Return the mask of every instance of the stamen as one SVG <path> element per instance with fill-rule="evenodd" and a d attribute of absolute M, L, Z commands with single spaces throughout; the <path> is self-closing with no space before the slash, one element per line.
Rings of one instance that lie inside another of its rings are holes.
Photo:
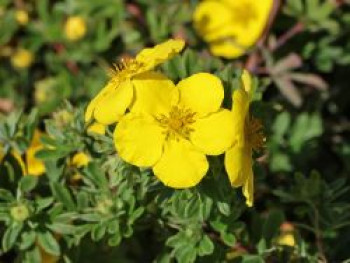
<path fill-rule="evenodd" d="M 260 120 L 256 118 L 252 117 L 246 122 L 246 140 L 247 142 L 254 151 L 260 151 L 264 146 L 265 141 L 265 137 L 263 131 L 263 126 Z"/>
<path fill-rule="evenodd" d="M 194 130 L 191 126 L 194 122 L 195 113 L 188 109 L 181 109 L 175 105 L 171 110 L 168 116 L 163 114 L 156 118 L 160 126 L 164 128 L 164 132 L 168 139 L 177 139 L 180 137 L 187 139 L 189 139 L 190 133 Z"/>
<path fill-rule="evenodd" d="M 143 63 L 140 62 L 135 59 L 131 58 L 122 58 L 119 63 L 115 64 L 113 64 L 113 68 L 110 68 L 108 72 L 111 78 L 117 81 L 122 81 L 132 77 L 134 75 L 140 72 L 140 70 L 143 66 Z"/>

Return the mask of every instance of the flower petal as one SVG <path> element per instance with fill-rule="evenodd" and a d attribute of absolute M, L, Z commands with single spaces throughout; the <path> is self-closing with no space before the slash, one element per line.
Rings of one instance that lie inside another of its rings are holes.
<path fill-rule="evenodd" d="M 95 108 L 93 112 L 93 117 L 100 123 L 105 125 L 109 125 L 118 121 L 125 114 L 126 110 L 130 105 L 132 101 L 133 95 L 133 90 L 132 85 L 130 81 L 122 82 L 116 87 L 112 90 L 107 91 L 104 96 L 99 99 L 95 105 Z M 107 85 L 115 85 L 112 81 Z"/>
<path fill-rule="evenodd" d="M 214 75 L 207 73 L 199 73 L 191 76 L 179 82 L 177 86 L 180 91 L 180 105 L 193 111 L 200 117 L 218 111 L 220 107 L 224 97 L 224 89 L 222 83 L 220 79 Z"/>
<path fill-rule="evenodd" d="M 197 185 L 205 175 L 209 166 L 206 158 L 204 154 L 197 150 L 187 141 L 183 139 L 177 140 L 170 140 L 166 142 L 163 154 L 158 163 L 153 167 L 153 171 L 156 177 L 166 185 L 173 188 L 188 188 Z"/>
<path fill-rule="evenodd" d="M 216 41 L 214 41 L 210 43 L 210 50 L 212 54 L 216 56 L 220 56 L 228 59 L 232 59 L 238 57 L 242 55 L 246 52 L 248 48 L 239 44 L 235 39 L 235 38 L 230 37 L 228 38 L 223 39 Z"/>
<path fill-rule="evenodd" d="M 234 27 L 232 26 L 232 22 L 233 16 L 231 11 L 226 4 L 216 0 L 211 0 L 207 1 L 204 1 L 198 4 L 194 12 L 193 18 L 194 26 L 199 34 L 208 42 L 214 41 L 231 35 L 234 31 Z"/>
<path fill-rule="evenodd" d="M 235 145 L 227 151 L 225 155 L 225 161 L 224 159 L 225 168 L 232 186 L 237 187 L 242 186 L 246 180 L 244 177 L 243 170 L 243 164 L 244 152 L 242 147 L 238 147 L 238 145 Z"/>
<path fill-rule="evenodd" d="M 93 114 L 97 104 L 98 104 L 100 100 L 106 96 L 112 91 L 113 91 L 115 87 L 115 83 L 111 81 L 110 81 L 92 100 L 89 104 L 86 110 L 85 115 L 85 122 L 88 122 L 92 120 L 93 118 Z"/>
<path fill-rule="evenodd" d="M 101 135 L 104 135 L 106 132 L 106 125 L 101 124 L 97 122 L 93 123 L 87 128 L 87 133 L 89 134 L 93 133 Z"/>
<path fill-rule="evenodd" d="M 165 135 L 162 128 L 158 125 L 152 117 L 144 114 L 139 114 L 129 113 L 122 118 L 115 129 L 114 138 L 115 146 L 121 158 L 126 161 L 134 165 L 141 167 L 146 167 L 153 166 L 160 158 L 163 150 L 163 146 L 165 139 Z"/>
<path fill-rule="evenodd" d="M 163 114 L 169 112 L 171 106 L 178 102 L 179 92 L 175 86 L 172 81 L 162 74 L 154 72 L 148 72 L 135 76 L 132 81 L 134 88 L 134 102 L 131 108 L 131 112 L 146 112 L 152 115 Z"/>
<path fill-rule="evenodd" d="M 136 60 L 144 65 L 144 69 L 145 71 L 153 69 L 153 68 L 162 63 L 170 59 L 175 55 L 179 53 L 184 47 L 185 43 L 183 40 L 177 39 L 171 39 L 155 46 L 152 48 L 148 48 L 144 49 L 136 56 Z"/>
<path fill-rule="evenodd" d="M 252 160 L 251 155 L 249 156 L 246 155 L 243 160 L 243 166 L 246 180 L 244 184 L 243 183 L 243 188 L 242 190 L 243 194 L 246 198 L 246 202 L 247 206 L 251 207 L 253 205 L 254 195 L 254 180 L 252 164 Z"/>
<path fill-rule="evenodd" d="M 231 146 L 233 142 L 234 136 L 234 124 L 232 114 L 229 110 L 223 109 L 218 112 L 201 119 L 198 119 L 192 126 L 193 130 L 194 130 L 191 134 L 191 142 L 199 149 L 206 154 L 211 155 L 217 155 L 221 154 Z"/>

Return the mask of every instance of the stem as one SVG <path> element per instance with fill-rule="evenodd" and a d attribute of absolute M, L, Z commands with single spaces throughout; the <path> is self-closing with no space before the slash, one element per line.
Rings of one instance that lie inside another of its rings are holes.
<path fill-rule="evenodd" d="M 274 46 L 270 48 L 271 53 L 272 52 L 278 49 L 287 43 L 288 41 L 289 40 L 304 30 L 304 26 L 302 22 L 298 22 L 291 28 L 286 32 L 278 38 Z"/>
<path fill-rule="evenodd" d="M 323 263 L 327 263 L 328 262 L 324 251 L 322 237 L 320 232 L 319 218 L 319 214 L 317 208 L 313 205 L 315 204 L 310 203 L 310 204 L 314 211 L 314 223 L 315 231 L 316 245 L 320 255 L 319 255 L 321 260 Z"/>

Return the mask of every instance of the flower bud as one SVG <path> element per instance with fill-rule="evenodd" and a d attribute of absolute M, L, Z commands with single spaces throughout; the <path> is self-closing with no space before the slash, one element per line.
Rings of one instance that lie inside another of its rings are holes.
<path fill-rule="evenodd" d="M 65 35 L 68 40 L 72 41 L 76 41 L 84 37 L 87 31 L 86 24 L 85 20 L 81 17 L 77 16 L 73 16 L 68 18 L 65 24 Z"/>
<path fill-rule="evenodd" d="M 29 216 L 29 211 L 27 207 L 23 204 L 21 204 L 17 206 L 11 208 L 10 213 L 13 219 L 21 222 L 26 220 Z"/>
<path fill-rule="evenodd" d="M 23 26 L 27 24 L 29 20 L 29 16 L 27 11 L 23 10 L 17 10 L 15 13 L 15 18 L 18 23 L 18 24 L 23 25 Z"/>
<path fill-rule="evenodd" d="M 22 69 L 30 67 L 33 62 L 34 58 L 34 56 L 32 52 L 28 50 L 20 48 L 11 56 L 11 63 L 13 67 L 20 69 Z"/>

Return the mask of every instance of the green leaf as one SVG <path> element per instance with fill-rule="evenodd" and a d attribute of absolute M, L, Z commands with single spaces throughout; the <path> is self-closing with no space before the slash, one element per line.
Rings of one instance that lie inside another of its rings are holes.
<path fill-rule="evenodd" d="M 6 252 L 10 250 L 15 244 L 18 238 L 23 226 L 23 224 L 14 224 L 9 227 L 6 230 L 3 236 L 2 241 L 2 245 L 4 252 Z"/>
<path fill-rule="evenodd" d="M 31 231 L 27 232 L 23 232 L 21 236 L 22 240 L 21 238 L 20 249 L 22 250 L 26 250 L 33 245 L 36 240 L 36 235 L 35 231 Z"/>
<path fill-rule="evenodd" d="M 41 247 L 48 253 L 53 255 L 58 256 L 60 255 L 60 247 L 57 241 L 53 235 L 48 231 L 44 232 L 39 232 L 38 235 L 38 242 Z"/>
<path fill-rule="evenodd" d="M 67 208 L 72 211 L 74 211 L 76 208 L 74 202 L 70 193 L 64 186 L 58 183 L 52 183 L 52 190 L 53 194 L 57 199 L 59 201 Z"/>
<path fill-rule="evenodd" d="M 27 193 L 33 190 L 36 186 L 38 182 L 38 177 L 29 175 L 28 175 L 21 177 L 19 184 L 21 190 L 25 193 Z"/>
<path fill-rule="evenodd" d="M 272 210 L 268 215 L 268 216 L 263 226 L 262 234 L 266 241 L 269 243 L 271 240 L 279 231 L 280 226 L 285 220 L 283 212 L 279 210 Z"/>
<path fill-rule="evenodd" d="M 206 255 L 209 255 L 213 253 L 214 249 L 214 245 L 210 238 L 206 235 L 205 234 L 200 242 L 199 241 L 198 248 L 198 255 L 202 256 Z"/>

